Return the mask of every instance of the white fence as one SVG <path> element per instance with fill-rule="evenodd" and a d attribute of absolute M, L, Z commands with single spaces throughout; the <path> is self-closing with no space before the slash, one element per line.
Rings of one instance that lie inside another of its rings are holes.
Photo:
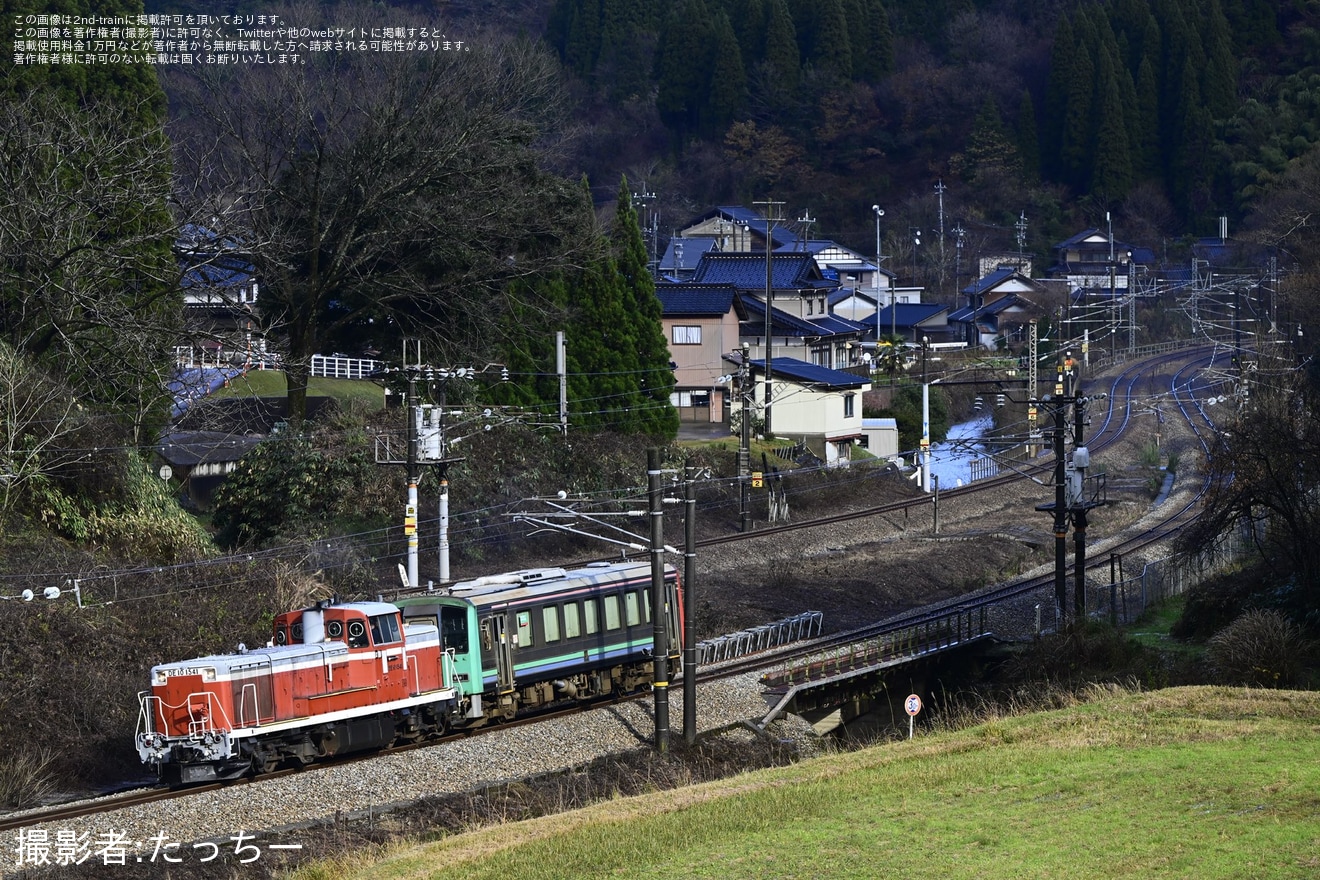
<path fill-rule="evenodd" d="M 280 370 L 284 368 L 282 358 L 273 352 L 223 347 L 175 346 L 174 353 L 176 366 L 189 369 L 213 367 L 234 367 L 259 370 Z M 334 355 L 313 355 L 311 359 L 310 376 L 349 379 L 363 379 L 387 367 L 386 362 L 364 358 L 356 358 Z"/>
<path fill-rule="evenodd" d="M 311 376 L 351 379 L 361 379 L 386 368 L 387 364 L 378 360 L 337 356 L 313 355 L 311 363 Z"/>

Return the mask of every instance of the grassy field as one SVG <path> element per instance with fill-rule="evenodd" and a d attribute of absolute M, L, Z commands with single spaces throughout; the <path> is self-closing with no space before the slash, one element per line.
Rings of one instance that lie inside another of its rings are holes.
<path fill-rule="evenodd" d="M 1072 708 L 996 720 L 953 732 L 939 733 L 672 792 L 606 802 L 585 810 L 458 835 L 369 857 L 305 866 L 298 878 L 521 878 L 891 878 L 1312 878 L 1320 875 L 1320 693 L 1215 688 L 1185 688 L 1134 694 L 1101 694 Z"/>
<path fill-rule="evenodd" d="M 359 401 L 369 407 L 377 409 L 384 407 L 384 387 L 368 380 L 358 380 L 310 377 L 308 392 L 309 397 L 319 396 L 334 397 L 347 404 L 351 401 Z M 287 394 L 287 384 L 284 372 L 269 370 L 253 370 L 244 375 L 232 379 L 228 387 L 217 390 L 212 396 L 217 398 L 228 397 L 279 397 Z"/>

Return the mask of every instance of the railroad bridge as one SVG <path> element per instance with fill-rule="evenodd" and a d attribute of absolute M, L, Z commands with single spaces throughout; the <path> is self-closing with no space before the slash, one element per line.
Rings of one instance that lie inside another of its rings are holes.
<path fill-rule="evenodd" d="M 757 726 L 763 729 L 783 714 L 790 713 L 806 718 L 819 734 L 825 734 L 890 702 L 896 716 L 902 712 L 901 703 L 908 692 L 930 692 L 926 682 L 943 667 L 976 665 L 983 662 L 1008 643 L 989 628 L 989 607 L 958 609 L 913 625 L 870 637 L 764 674 L 762 678 L 769 710 Z"/>

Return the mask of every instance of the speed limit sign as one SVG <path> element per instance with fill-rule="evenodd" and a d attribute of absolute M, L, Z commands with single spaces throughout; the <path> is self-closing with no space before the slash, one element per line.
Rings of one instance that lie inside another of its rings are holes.
<path fill-rule="evenodd" d="M 922 702 L 920 698 L 917 694 L 910 694 L 905 701 L 905 709 L 909 717 L 909 739 L 912 739 L 914 734 L 914 720 L 916 715 L 919 714 L 922 708 Z"/>

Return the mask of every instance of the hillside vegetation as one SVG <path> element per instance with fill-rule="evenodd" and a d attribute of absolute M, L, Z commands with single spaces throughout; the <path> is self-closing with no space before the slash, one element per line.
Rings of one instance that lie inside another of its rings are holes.
<path fill-rule="evenodd" d="M 1180 878 L 1313 878 L 1320 866 L 1314 820 L 1320 783 L 1320 694 L 1217 688 L 1183 688 L 1134 695 L 1095 690 L 1092 699 L 1067 708 L 1017 717 L 996 717 L 954 732 L 921 732 L 915 741 L 889 744 L 672 792 L 605 802 L 583 810 L 304 867 L 297 878 L 345 877 L 396 880 L 447 876 L 545 878 L 777 877 Z"/>

